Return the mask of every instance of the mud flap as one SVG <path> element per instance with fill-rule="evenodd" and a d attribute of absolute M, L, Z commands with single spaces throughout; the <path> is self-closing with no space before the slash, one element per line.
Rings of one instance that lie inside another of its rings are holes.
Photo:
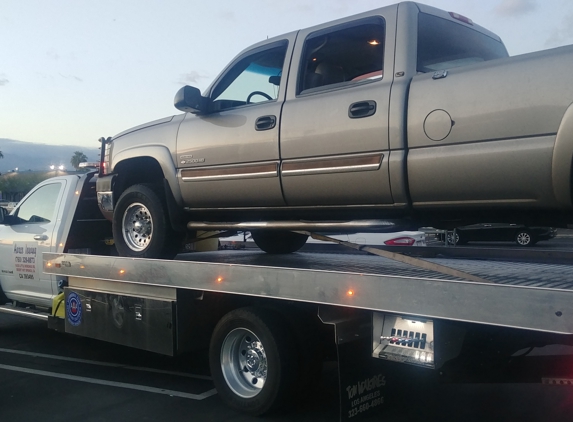
<path fill-rule="evenodd" d="M 319 316 L 323 323 L 334 325 L 338 362 L 339 395 L 340 409 L 340 421 L 358 420 L 377 412 L 384 408 L 387 385 L 387 375 L 385 371 L 385 363 L 371 357 L 372 353 L 372 320 L 370 312 L 357 311 L 327 307 L 320 307 Z"/>

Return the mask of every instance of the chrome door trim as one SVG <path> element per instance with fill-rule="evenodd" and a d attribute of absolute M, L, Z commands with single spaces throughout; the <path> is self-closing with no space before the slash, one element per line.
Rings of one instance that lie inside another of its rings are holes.
<path fill-rule="evenodd" d="M 281 176 L 287 177 L 291 176 L 350 172 L 367 171 L 374 171 L 379 170 L 384 157 L 383 153 L 378 152 L 376 153 L 358 154 L 329 157 L 310 158 L 308 159 L 289 160 L 282 163 L 281 168 Z"/>
<path fill-rule="evenodd" d="M 231 180 L 261 178 L 278 177 L 278 162 L 267 162 L 263 163 L 253 163 L 238 165 L 228 165 L 208 167 L 185 169 L 180 170 L 180 176 L 182 181 L 186 182 Z"/>

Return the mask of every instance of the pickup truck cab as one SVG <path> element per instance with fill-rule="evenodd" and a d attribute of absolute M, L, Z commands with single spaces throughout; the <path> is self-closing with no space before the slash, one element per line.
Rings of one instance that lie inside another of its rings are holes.
<path fill-rule="evenodd" d="M 569 77 L 573 61 L 573 48 L 567 47 L 510 58 L 500 38 L 463 16 L 408 1 L 266 40 L 241 52 L 204 93 L 187 85 L 175 96 L 175 106 L 184 113 L 129 129 L 104 142 L 101 172 L 97 187 L 101 211 L 112 223 L 119 255 L 145 257 L 169 257 L 186 230 L 249 229 L 258 245 L 269 253 L 294 252 L 306 242 L 306 235 L 292 231 L 367 231 L 430 226 L 445 228 L 486 221 L 562 226 L 573 221 L 571 170 L 573 156 L 573 89 Z"/>
<path fill-rule="evenodd" d="M 4 207 L 0 209 L 0 293 L 4 294 L 4 301 L 8 300 L 50 309 L 54 297 L 59 293 L 60 288 L 55 276 L 43 272 L 42 254 L 46 252 L 68 252 L 109 254 L 112 247 L 105 244 L 107 239 L 112 239 L 111 224 L 101 216 L 96 202 L 94 172 L 89 174 L 62 176 L 49 179 L 37 185 L 19 202 L 9 215 Z"/>

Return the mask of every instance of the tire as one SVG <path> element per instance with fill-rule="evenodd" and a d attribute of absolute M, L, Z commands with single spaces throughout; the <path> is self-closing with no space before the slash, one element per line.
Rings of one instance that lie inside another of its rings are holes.
<path fill-rule="evenodd" d="M 520 230 L 516 233 L 515 237 L 515 241 L 518 246 L 524 247 L 528 247 L 533 246 L 536 242 L 533 237 L 533 236 L 530 231 L 526 230 Z"/>
<path fill-rule="evenodd" d="M 182 234 L 174 231 L 169 221 L 167 209 L 162 189 L 155 185 L 141 184 L 132 186 L 125 190 L 119 199 L 114 211 L 112 228 L 115 245 L 120 256 L 129 257 L 152 258 L 163 258 L 170 259 L 174 257 L 179 250 Z"/>
<path fill-rule="evenodd" d="M 467 240 L 466 240 L 461 236 L 459 232 L 456 232 L 455 241 L 455 245 L 463 245 L 467 243 Z M 447 234 L 448 244 L 454 244 L 453 239 L 453 233 L 448 232 Z"/>
<path fill-rule="evenodd" d="M 251 232 L 252 237 L 257 246 L 262 250 L 270 254 L 286 254 L 295 252 L 302 248 L 308 239 L 308 235 L 304 235 L 290 231 L 278 230 L 264 230 L 262 231 L 258 230 Z"/>
<path fill-rule="evenodd" d="M 297 364 L 295 344 L 291 333 L 278 314 L 264 309 L 242 308 L 230 312 L 221 319 L 214 330 L 209 349 L 209 360 L 212 378 L 218 393 L 223 401 L 232 408 L 253 415 L 263 415 L 279 408 L 291 398 L 297 374 Z"/>

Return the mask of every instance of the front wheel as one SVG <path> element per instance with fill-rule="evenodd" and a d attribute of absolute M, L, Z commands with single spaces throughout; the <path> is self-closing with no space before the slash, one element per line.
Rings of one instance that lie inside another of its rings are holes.
<path fill-rule="evenodd" d="M 516 233 L 515 240 L 515 242 L 520 246 L 525 247 L 532 246 L 536 243 L 534 239 L 532 234 L 527 230 L 521 230 Z"/>
<path fill-rule="evenodd" d="M 224 402 L 237 410 L 253 415 L 262 415 L 278 408 L 291 397 L 297 370 L 293 337 L 278 315 L 264 309 L 242 308 L 233 311 L 224 316 L 215 328 L 210 344 L 209 355 L 211 373 L 216 389 Z"/>
<path fill-rule="evenodd" d="M 181 242 L 181 235 L 173 230 L 168 219 L 167 208 L 161 190 L 153 185 L 141 184 L 132 186 L 126 190 L 121 196 L 114 211 L 112 228 L 115 245 L 120 256 L 148 258 L 173 258 L 178 251 Z"/>
<path fill-rule="evenodd" d="M 252 237 L 257 246 L 262 250 L 270 254 L 285 254 L 297 251 L 304 246 L 309 236 L 284 230 L 257 230 L 251 232 Z"/>

